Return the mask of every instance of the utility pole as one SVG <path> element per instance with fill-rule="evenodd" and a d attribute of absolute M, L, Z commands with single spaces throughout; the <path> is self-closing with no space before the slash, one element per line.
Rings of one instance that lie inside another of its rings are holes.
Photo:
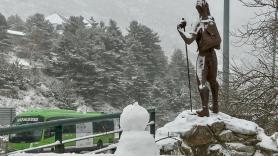
<path fill-rule="evenodd" d="M 277 85 L 275 77 L 276 77 L 276 64 L 277 48 L 277 36 L 278 16 L 277 18 L 278 10 L 278 0 L 276 0 L 275 16 L 275 18 L 273 24 L 274 24 L 273 27 L 273 51 L 272 72 L 272 83 L 274 88 L 274 94 L 273 92 L 274 96 L 276 91 L 275 88 L 276 90 L 276 85 Z M 274 105 L 276 102 L 276 97 L 274 100 Z"/>
<path fill-rule="evenodd" d="M 223 43 L 223 89 L 224 103 L 225 105 L 229 105 L 229 69 L 229 41 L 230 23 L 230 0 L 224 0 L 224 20 Z"/>

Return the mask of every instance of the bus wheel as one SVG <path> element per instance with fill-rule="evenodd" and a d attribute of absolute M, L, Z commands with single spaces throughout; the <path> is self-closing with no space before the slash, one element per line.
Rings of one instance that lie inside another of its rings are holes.
<path fill-rule="evenodd" d="M 103 148 L 103 141 L 102 140 L 98 140 L 97 145 L 98 150 L 99 149 Z"/>

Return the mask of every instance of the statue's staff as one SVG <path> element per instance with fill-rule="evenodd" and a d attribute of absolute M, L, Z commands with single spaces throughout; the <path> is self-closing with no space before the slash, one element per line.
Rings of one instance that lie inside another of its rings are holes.
<path fill-rule="evenodd" d="M 192 107 L 193 107 L 192 103 L 192 99 L 191 86 L 190 71 L 189 65 L 189 61 L 188 50 L 186 42 L 185 45 L 186 53 L 187 63 L 188 77 L 188 85 L 189 89 L 190 101 L 190 108 L 192 113 Z M 181 23 L 179 26 L 179 27 L 184 29 L 184 33 L 185 32 L 185 28 L 187 24 L 187 23 L 183 17 Z"/>

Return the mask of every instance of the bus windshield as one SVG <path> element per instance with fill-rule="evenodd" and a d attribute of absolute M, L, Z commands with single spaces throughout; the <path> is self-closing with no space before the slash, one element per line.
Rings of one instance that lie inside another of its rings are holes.
<path fill-rule="evenodd" d="M 32 130 L 34 131 L 29 131 L 13 134 L 10 135 L 9 140 L 10 142 L 15 143 L 19 143 L 23 142 L 28 143 L 36 142 L 41 140 L 42 132 L 42 130 Z M 20 125 L 34 123 L 38 122 L 42 122 L 43 120 L 42 118 L 36 117 L 19 117 L 14 120 L 13 125 Z"/>

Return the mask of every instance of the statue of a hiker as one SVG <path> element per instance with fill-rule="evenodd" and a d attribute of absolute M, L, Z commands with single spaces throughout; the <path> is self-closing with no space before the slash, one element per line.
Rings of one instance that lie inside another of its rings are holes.
<path fill-rule="evenodd" d="M 219 85 L 217 81 L 217 57 L 214 49 L 220 49 L 221 39 L 218 31 L 213 17 L 211 16 L 208 3 L 204 0 L 197 0 L 196 8 L 198 12 L 200 17 L 200 21 L 197 25 L 194 32 L 190 33 L 185 32 L 186 21 L 183 20 L 177 27 L 179 33 L 186 44 L 191 44 L 195 40 L 196 40 L 198 47 L 199 54 L 197 59 L 196 68 L 196 72 L 198 87 L 202 102 L 202 110 L 196 112 L 199 117 L 209 116 L 209 110 L 208 106 L 209 100 L 209 90 L 207 82 L 210 84 L 212 96 L 212 105 L 211 109 L 213 113 L 219 113 L 218 104 L 218 95 Z"/>

